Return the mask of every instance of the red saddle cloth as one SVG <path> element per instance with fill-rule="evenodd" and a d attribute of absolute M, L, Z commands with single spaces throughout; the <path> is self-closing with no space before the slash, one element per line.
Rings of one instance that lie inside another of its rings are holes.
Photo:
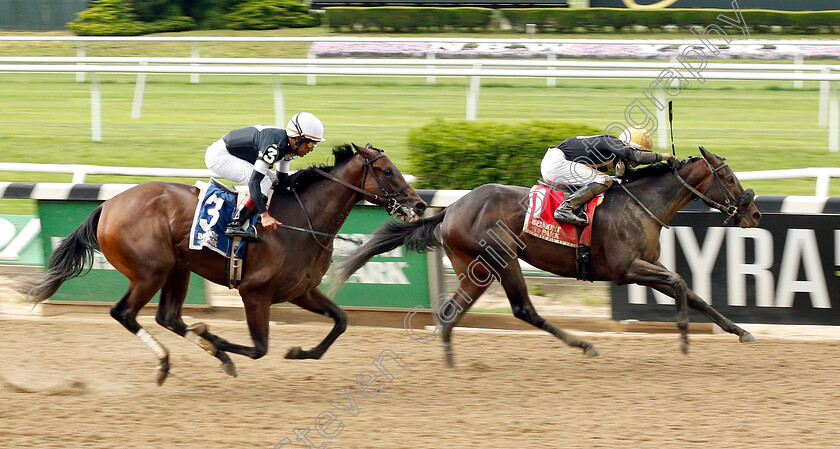
<path fill-rule="evenodd" d="M 589 223 L 582 231 L 579 240 L 577 227 L 568 223 L 558 223 L 554 218 L 554 212 L 564 200 L 564 192 L 553 190 L 543 185 L 536 185 L 531 188 L 528 198 L 528 209 L 523 227 L 523 231 L 533 236 L 552 242 L 567 246 L 576 248 L 580 245 L 591 246 L 591 232 L 595 208 L 603 202 L 603 193 L 597 196 L 588 202 L 586 206 L 586 213 Z"/>

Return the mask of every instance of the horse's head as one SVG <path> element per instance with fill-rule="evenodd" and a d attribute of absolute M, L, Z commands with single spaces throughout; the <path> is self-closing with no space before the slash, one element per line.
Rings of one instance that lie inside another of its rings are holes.
<path fill-rule="evenodd" d="M 761 218 L 761 214 L 754 203 L 755 194 L 752 189 L 744 189 L 736 176 L 724 159 L 706 150 L 701 145 L 700 150 L 705 164 L 700 164 L 698 170 L 708 170 L 710 178 L 702 195 L 698 195 L 705 204 L 720 211 L 730 217 L 725 221 L 733 220 L 735 224 L 745 228 L 757 226 Z"/>
<path fill-rule="evenodd" d="M 385 207 L 390 216 L 396 214 L 401 221 L 413 221 L 419 218 L 428 206 L 404 178 L 400 171 L 386 155 L 382 150 L 375 148 L 368 144 L 363 148 L 353 144 L 354 149 L 364 160 L 364 174 L 361 188 L 377 196 L 364 198 L 371 202 Z"/>

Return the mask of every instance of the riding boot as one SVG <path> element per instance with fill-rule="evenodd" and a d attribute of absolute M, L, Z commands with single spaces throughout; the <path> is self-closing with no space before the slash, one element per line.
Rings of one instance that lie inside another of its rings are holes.
<path fill-rule="evenodd" d="M 238 207 L 227 226 L 225 231 L 225 235 L 232 238 L 236 237 L 240 237 L 246 240 L 254 240 L 258 237 L 255 232 L 249 230 L 249 221 L 253 216 L 255 212 L 255 208 L 248 208 L 246 205 L 247 200 L 238 206 Z"/>
<path fill-rule="evenodd" d="M 584 226 L 588 224 L 587 220 L 577 216 L 573 211 L 584 205 L 597 195 L 607 190 L 609 186 L 598 183 L 591 183 L 576 191 L 571 195 L 567 197 L 554 213 L 554 217 L 556 221 L 570 223 L 576 226 Z"/>

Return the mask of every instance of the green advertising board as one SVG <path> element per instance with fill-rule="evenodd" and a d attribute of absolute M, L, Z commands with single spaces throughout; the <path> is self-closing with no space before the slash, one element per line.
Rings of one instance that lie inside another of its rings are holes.
<path fill-rule="evenodd" d="M 43 254 L 41 242 L 37 237 L 40 228 L 38 216 L 10 215 L 0 214 L 0 264 L 15 265 L 27 265 L 38 266 L 43 265 Z"/>
<path fill-rule="evenodd" d="M 97 254 L 93 263 L 93 268 L 87 275 L 66 281 L 50 299 L 56 301 L 80 301 L 117 302 L 128 290 L 128 279 L 113 268 L 101 254 Z M 38 200 L 38 209 L 41 220 L 41 238 L 44 254 L 44 260 L 48 261 L 53 248 L 62 239 L 74 231 L 101 202 Z M 185 304 L 206 304 L 203 278 L 193 274 L 190 278 L 190 283 Z M 159 292 L 151 302 L 158 303 Z"/>
<path fill-rule="evenodd" d="M 429 271 L 426 254 L 407 253 L 401 248 L 376 256 L 349 279 L 336 296 L 335 303 L 344 306 L 410 308 L 420 305 L 428 307 L 430 302 Z M 114 302 L 124 295 L 128 287 L 128 279 L 109 265 L 102 255 L 98 254 L 95 258 L 92 271 L 85 276 L 67 281 L 53 296 L 52 300 L 95 301 Z M 43 260 L 48 260 L 52 249 L 60 240 L 75 230 L 94 209 L 99 206 L 100 202 L 39 200 L 38 205 L 41 222 L 41 242 L 43 249 Z M 372 233 L 388 220 L 393 220 L 382 208 L 359 206 L 354 209 L 340 231 L 341 235 L 361 239 Z M 204 279 L 194 274 L 191 277 L 186 304 L 205 304 Z M 336 251 L 334 255 L 336 259 L 357 247 L 352 243 L 335 240 Z M 157 294 L 153 302 L 159 299 Z"/>
<path fill-rule="evenodd" d="M 375 256 L 365 265 L 347 280 L 334 299 L 337 304 L 345 306 L 412 308 L 420 304 L 428 308 L 430 303 L 429 270 L 426 254 L 406 252 L 402 246 L 392 251 Z M 393 220 L 382 207 L 361 206 L 355 207 L 340 231 L 340 235 L 361 239 L 372 233 L 389 220 Z M 335 239 L 334 260 L 340 258 L 343 253 L 356 248 L 354 244 Z"/>

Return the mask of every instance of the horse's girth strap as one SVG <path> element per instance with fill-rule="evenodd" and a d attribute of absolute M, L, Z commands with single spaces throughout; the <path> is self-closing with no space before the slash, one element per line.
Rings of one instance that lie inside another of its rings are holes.
<path fill-rule="evenodd" d="M 238 288 L 242 278 L 242 259 L 236 256 L 236 250 L 241 243 L 241 237 L 235 237 L 232 242 L 230 258 L 228 258 L 228 284 L 229 288 L 234 289 Z"/>

